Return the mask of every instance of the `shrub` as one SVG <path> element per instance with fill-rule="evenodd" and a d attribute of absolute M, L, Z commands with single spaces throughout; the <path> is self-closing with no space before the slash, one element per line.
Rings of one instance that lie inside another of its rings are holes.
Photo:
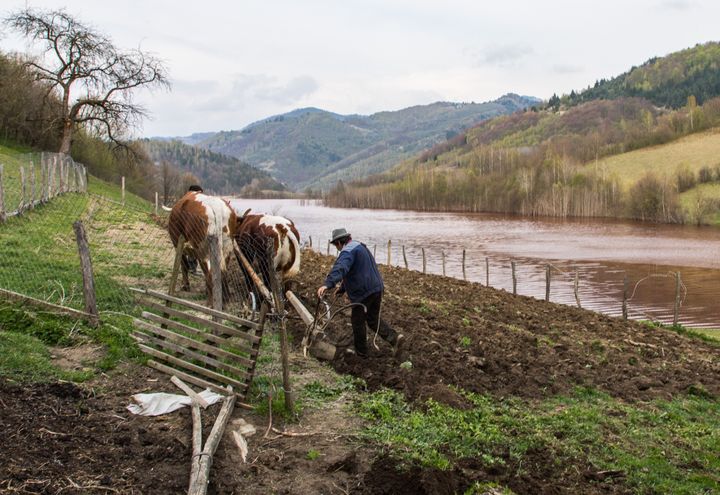
<path fill-rule="evenodd" d="M 698 181 L 701 183 L 705 183 L 712 182 L 713 180 L 713 171 L 710 167 L 706 166 L 704 166 L 699 170 L 698 175 Z"/>
<path fill-rule="evenodd" d="M 667 183 L 659 180 L 654 174 L 650 172 L 637 182 L 631 189 L 629 193 L 630 197 L 628 202 L 629 216 L 633 218 L 645 221 L 666 222 L 677 222 L 681 221 L 677 192 L 675 188 L 669 187 Z"/>
<path fill-rule="evenodd" d="M 681 193 L 688 190 L 693 188 L 697 184 L 697 180 L 694 172 L 686 165 L 677 170 L 676 175 L 677 190 Z"/>

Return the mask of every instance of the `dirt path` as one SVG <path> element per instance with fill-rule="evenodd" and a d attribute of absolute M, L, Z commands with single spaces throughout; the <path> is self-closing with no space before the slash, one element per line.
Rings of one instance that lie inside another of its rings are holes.
<path fill-rule="evenodd" d="M 89 385 L 58 383 L 23 386 L 0 380 L 0 444 L 4 447 L 0 460 L 0 493 L 89 494 L 111 493 L 144 494 L 186 493 L 191 457 L 191 416 L 188 408 L 163 416 L 143 417 L 131 415 L 125 408 L 132 394 L 151 391 L 175 392 L 167 377 L 144 367 L 126 365 L 107 376 L 103 376 Z M 359 489 L 375 455 L 356 438 L 359 421 L 351 414 L 347 397 L 341 396 L 337 400 L 326 402 L 322 409 L 307 407 L 300 422 L 289 425 L 287 430 L 302 436 L 283 436 L 271 431 L 265 438 L 268 418 L 237 408 L 214 458 L 209 489 L 210 494 L 341 493 Z M 333 380 L 328 369 L 302 359 L 293 363 L 296 378 L 327 383 Z M 249 453 L 247 464 L 243 462 L 229 432 L 238 427 L 240 418 L 255 426 L 258 432 L 248 437 Z M 203 413 L 204 435 L 208 434 L 219 408 L 216 404 Z M 275 427 L 283 429 L 283 421 L 275 421 Z"/>

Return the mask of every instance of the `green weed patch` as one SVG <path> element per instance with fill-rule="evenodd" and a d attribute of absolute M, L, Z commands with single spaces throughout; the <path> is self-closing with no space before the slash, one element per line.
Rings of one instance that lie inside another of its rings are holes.
<path fill-rule="evenodd" d="M 13 332 L 0 331 L 0 378 L 5 378 L 17 382 L 41 382 L 61 379 L 78 382 L 85 381 L 93 376 L 92 372 L 65 371 L 60 369 L 52 364 L 50 353 L 45 344 L 36 337 Z"/>
<path fill-rule="evenodd" d="M 468 410 L 459 410 L 428 400 L 421 409 L 410 407 L 398 393 L 386 389 L 370 395 L 357 405 L 358 413 L 371 422 L 365 433 L 366 438 L 386 446 L 393 456 L 405 462 L 442 469 L 451 469 L 459 460 L 472 458 L 488 469 L 500 465 L 520 476 L 537 461 L 533 453 L 541 452 L 558 477 L 573 476 L 573 470 L 591 466 L 598 471 L 618 471 L 636 493 L 709 493 L 720 489 L 720 430 L 720 403 L 705 397 L 692 396 L 643 404 L 625 404 L 606 395 L 587 389 L 578 389 L 574 395 L 533 403 L 512 399 L 499 400 L 486 396 L 460 391 L 474 406 Z"/>

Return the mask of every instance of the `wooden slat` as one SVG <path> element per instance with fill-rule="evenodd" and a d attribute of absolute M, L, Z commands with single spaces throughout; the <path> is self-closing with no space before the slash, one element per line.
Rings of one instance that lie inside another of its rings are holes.
<path fill-rule="evenodd" d="M 176 333 L 169 330 L 160 328 L 150 324 L 142 320 L 134 319 L 133 322 L 136 327 L 158 337 L 164 337 L 176 343 L 182 344 L 195 349 L 203 351 L 216 357 L 222 357 L 230 359 L 235 359 L 243 357 L 229 351 L 197 341 L 193 339 Z"/>
<path fill-rule="evenodd" d="M 229 384 L 235 387 L 241 388 L 243 390 L 247 390 L 247 385 L 242 382 L 187 362 L 181 359 L 155 349 L 143 344 L 138 345 L 145 353 L 164 361 L 201 375 L 219 382 Z"/>
<path fill-rule="evenodd" d="M 245 345 L 232 342 L 227 339 L 201 330 L 149 312 L 143 310 L 142 317 L 157 323 L 161 324 L 161 328 L 170 328 L 184 332 L 187 332 L 200 337 L 206 341 L 221 345 L 226 345 L 237 349 L 241 352 L 246 352 L 252 356 L 254 352 L 252 347 Z"/>
<path fill-rule="evenodd" d="M 45 308 L 50 310 L 84 319 L 88 321 L 96 316 L 71 308 L 54 304 L 49 302 L 21 294 L 8 290 L 0 288 L 0 297 L 13 301 L 21 302 L 30 304 Z"/>
<path fill-rule="evenodd" d="M 265 321 L 269 308 L 268 302 L 263 302 L 261 306 L 259 318 L 259 329 L 256 334 L 261 338 L 264 330 Z M 249 377 L 245 380 L 249 388 L 253 378 L 255 371 L 257 360 L 255 357 L 252 365 L 248 369 Z M 253 350 L 259 355 L 260 342 L 253 344 Z"/>
<path fill-rule="evenodd" d="M 247 333 L 240 330 L 223 325 L 204 318 L 199 316 L 190 314 L 171 307 L 167 307 L 151 301 L 143 301 L 143 305 L 153 309 L 161 314 L 183 318 L 216 330 L 222 334 L 235 336 L 243 339 L 251 343 L 255 343 L 259 341 L 259 337 Z"/>
<path fill-rule="evenodd" d="M 193 407 L 198 405 L 206 409 L 209 405 L 207 401 L 199 394 L 181 380 L 177 376 L 173 375 L 170 381 L 183 391 L 188 396 L 192 399 L 193 403 Z M 157 192 L 156 197 L 157 199 Z"/>
<path fill-rule="evenodd" d="M 226 395 L 228 391 L 223 387 L 206 380 L 176 369 L 151 359 L 152 360 L 148 360 L 147 365 L 170 376 L 176 375 L 184 381 L 188 382 L 201 387 L 209 388 L 214 391 L 221 394 Z M 244 398 L 244 394 L 238 394 L 236 390 L 236 394 Z"/>
<path fill-rule="evenodd" d="M 177 344 L 145 334 L 139 333 L 134 333 L 130 335 L 137 341 L 144 343 L 150 343 L 161 348 L 179 353 L 191 358 L 201 361 L 217 369 L 221 369 L 238 375 L 247 379 L 248 373 L 244 370 L 210 357 L 191 350 Z M 244 366 L 251 366 L 253 361 L 241 357 Z"/>
<path fill-rule="evenodd" d="M 131 288 L 131 290 L 177 304 L 203 313 L 211 316 L 215 316 L 237 324 L 243 326 L 256 330 L 259 327 L 257 323 L 220 311 L 218 311 L 200 304 L 189 301 L 149 289 L 143 289 Z"/>

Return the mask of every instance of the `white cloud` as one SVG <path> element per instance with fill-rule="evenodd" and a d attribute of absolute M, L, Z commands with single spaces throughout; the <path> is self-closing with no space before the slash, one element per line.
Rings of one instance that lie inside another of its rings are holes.
<path fill-rule="evenodd" d="M 485 65 L 501 67 L 507 67 L 516 65 L 523 59 L 533 55 L 533 50 L 529 45 L 519 44 L 511 44 L 490 46 L 481 50 L 478 55 L 478 61 L 479 65 Z"/>
<path fill-rule="evenodd" d="M 613 77 L 648 59 L 718 38 L 717 21 L 720 16 L 720 2 L 705 0 L 608 0 L 590 3 L 571 0 L 480 2 L 473 0 L 365 0 L 361 2 L 340 2 L 333 0 L 217 0 L 201 3 L 189 0 L 128 0 L 113 10 L 97 0 L 62 0 L 66 10 L 110 36 L 120 47 L 143 47 L 165 60 L 174 83 L 172 93 L 139 93 L 138 98 L 155 117 L 145 125 L 145 134 L 176 135 L 224 129 L 238 129 L 256 120 L 304 106 L 313 106 L 340 113 L 370 113 L 441 100 L 466 101 L 488 101 L 510 91 L 541 97 L 582 89 L 600 78 Z M 9 34 L 0 40 L 0 50 L 27 50 L 28 43 Z M 26 0 L 4 0 L 1 14 L 26 7 Z M 58 0 L 27 0 L 31 7 L 58 8 Z"/>
<path fill-rule="evenodd" d="M 280 104 L 290 105 L 296 103 L 305 97 L 312 95 L 319 87 L 318 82 L 313 78 L 309 76 L 300 76 L 294 78 L 283 85 L 268 86 L 257 89 L 256 94 L 258 98 Z"/>

